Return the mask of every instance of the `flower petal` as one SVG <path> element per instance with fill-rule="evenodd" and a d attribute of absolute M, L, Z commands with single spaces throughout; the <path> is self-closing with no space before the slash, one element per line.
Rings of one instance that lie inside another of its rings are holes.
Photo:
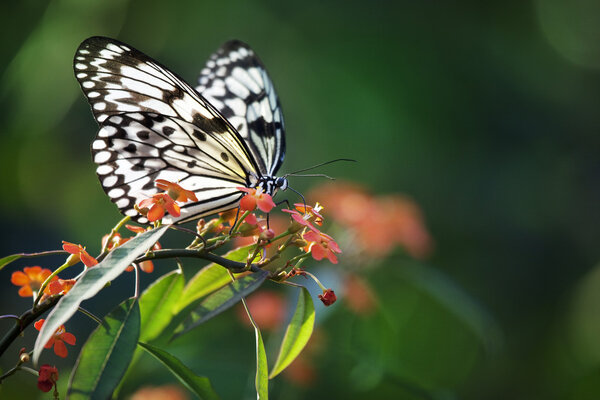
<path fill-rule="evenodd" d="M 76 245 L 72 243 L 64 241 L 63 242 L 63 250 L 64 250 L 71 254 L 79 254 L 79 253 L 82 248 L 80 245 Z"/>
<path fill-rule="evenodd" d="M 70 345 L 75 345 L 76 341 L 76 337 L 71 333 L 67 332 L 65 332 L 61 335 L 61 339 L 65 342 Z"/>
<path fill-rule="evenodd" d="M 45 319 L 41 319 L 37 321 L 34 324 L 35 329 L 39 331 L 44 323 L 45 321 Z"/>
<path fill-rule="evenodd" d="M 66 346 L 62 340 L 56 340 L 54 346 L 54 353 L 58 356 L 62 358 L 66 358 L 68 354 L 68 350 L 67 350 Z"/>
<path fill-rule="evenodd" d="M 257 205 L 260 210 L 267 213 L 271 211 L 276 205 L 273 201 L 271 196 L 267 194 L 262 194 L 259 198 L 257 202 Z"/>
<path fill-rule="evenodd" d="M 16 271 L 12 273 L 11 278 L 11 283 L 18 286 L 23 286 L 29 284 L 30 280 L 30 279 L 26 274 L 21 271 Z"/>
<path fill-rule="evenodd" d="M 254 196 L 248 194 L 243 197 L 240 201 L 240 209 L 244 211 L 253 211 L 256 207 L 256 200 Z"/>
<path fill-rule="evenodd" d="M 152 273 L 154 269 L 154 265 L 153 265 L 152 261 L 148 260 L 144 261 L 142 261 L 139 265 L 140 269 L 145 272 L 148 273 Z"/>
<path fill-rule="evenodd" d="M 316 243 L 311 247 L 311 254 L 313 258 L 314 259 L 318 261 L 324 259 L 322 258 L 326 257 L 326 252 L 324 248 L 320 245 Z"/>
<path fill-rule="evenodd" d="M 164 209 L 158 205 L 154 204 L 150 209 L 147 215 L 148 221 L 152 222 L 156 221 L 160 219 L 164 216 Z"/>
<path fill-rule="evenodd" d="M 80 254 L 80 258 L 86 267 L 91 267 L 98 264 L 98 261 L 87 253 L 84 249 Z"/>
<path fill-rule="evenodd" d="M 165 205 L 166 210 L 173 216 L 175 217 L 179 217 L 180 215 L 180 208 L 178 204 L 173 201 L 168 201 Z"/>

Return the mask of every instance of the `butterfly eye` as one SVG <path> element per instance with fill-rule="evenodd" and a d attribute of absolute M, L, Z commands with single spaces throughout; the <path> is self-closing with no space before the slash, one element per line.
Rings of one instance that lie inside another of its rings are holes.
<path fill-rule="evenodd" d="M 282 177 L 278 177 L 275 182 L 275 186 L 280 189 L 282 190 L 286 190 L 288 186 L 288 182 L 286 178 Z"/>

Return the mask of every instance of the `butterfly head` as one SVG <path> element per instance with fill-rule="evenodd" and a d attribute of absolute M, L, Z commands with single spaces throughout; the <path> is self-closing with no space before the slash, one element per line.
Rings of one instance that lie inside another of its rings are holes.
<path fill-rule="evenodd" d="M 278 190 L 286 190 L 288 187 L 288 182 L 287 178 L 283 177 L 262 176 L 258 178 L 250 179 L 250 186 L 253 187 L 260 188 L 266 193 L 270 195 L 274 195 Z"/>

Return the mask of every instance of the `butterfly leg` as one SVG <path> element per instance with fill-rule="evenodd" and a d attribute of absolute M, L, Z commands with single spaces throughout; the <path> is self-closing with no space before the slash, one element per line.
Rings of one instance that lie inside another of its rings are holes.
<path fill-rule="evenodd" d="M 240 212 L 240 208 L 238 205 L 235 218 L 233 223 L 230 229 L 229 234 L 230 235 L 231 235 L 233 228 L 234 227 L 235 227 L 238 221 Z"/>

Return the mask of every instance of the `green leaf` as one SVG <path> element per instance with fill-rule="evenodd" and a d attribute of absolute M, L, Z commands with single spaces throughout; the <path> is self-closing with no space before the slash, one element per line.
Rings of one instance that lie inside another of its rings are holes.
<path fill-rule="evenodd" d="M 255 382 L 255 386 L 257 391 L 257 399 L 262 400 L 268 400 L 268 385 L 269 381 L 268 372 L 268 367 L 265 349 L 264 344 L 261 333 L 257 325 L 253 321 L 254 331 L 255 329 L 256 343 L 257 367 Z"/>
<path fill-rule="evenodd" d="M 139 342 L 138 344 L 145 350 L 159 361 L 184 385 L 201 399 L 219 399 L 208 378 L 196 375 L 196 374 L 181 362 L 181 361 L 164 350 L 145 343 Z"/>
<path fill-rule="evenodd" d="M 300 291 L 298 301 L 295 312 L 286 330 L 277 359 L 269 376 L 269 380 L 273 378 L 285 369 L 297 357 L 308 342 L 312 334 L 315 320 L 315 312 L 312 299 L 307 289 L 303 287 Z"/>
<path fill-rule="evenodd" d="M 104 318 L 103 323 L 94 330 L 83 347 L 81 351 L 69 381 L 67 397 L 73 400 L 84 399 L 105 399 L 110 398 L 129 365 L 135 350 L 140 330 L 140 311 L 136 299 L 130 297 Z"/>
<path fill-rule="evenodd" d="M 262 285 L 269 273 L 266 271 L 259 271 L 236 280 L 207 296 L 191 313 L 189 317 L 183 324 L 183 329 L 176 333 L 174 337 L 178 337 L 208 320 L 231 307 L 243 297 L 249 294 Z"/>
<path fill-rule="evenodd" d="M 175 307 L 177 303 L 181 298 L 184 285 L 184 278 L 178 269 L 165 275 L 156 281 L 143 292 L 140 298 L 141 328 L 140 341 L 150 341 L 159 335 L 162 331 L 170 322 L 173 316 Z"/>
<path fill-rule="evenodd" d="M 229 274 L 227 269 L 218 264 L 212 263 L 198 271 L 190 280 L 186 286 L 177 307 L 177 312 L 182 310 L 199 299 L 224 286 L 231 281 Z M 233 261 L 246 262 L 250 249 L 255 245 L 250 245 L 228 252 L 224 257 Z"/>
<path fill-rule="evenodd" d="M 87 268 L 72 289 L 65 295 L 61 299 L 47 317 L 35 342 L 33 362 L 37 365 L 42 350 L 55 331 L 69 319 L 77 310 L 82 301 L 91 298 L 104 288 L 106 284 L 117 277 L 139 256 L 145 253 L 165 232 L 168 226 L 162 227 L 145 232 L 137 236 L 111 251 L 103 261 L 94 267 Z"/>
<path fill-rule="evenodd" d="M 22 257 L 22 255 L 18 254 L 13 254 L 15 255 L 11 255 L 1 258 L 0 261 L 0 270 L 2 270 L 5 266 L 14 261 Z"/>
<path fill-rule="evenodd" d="M 268 400 L 268 385 L 269 381 L 268 372 L 268 366 L 264 344 L 260 330 L 258 326 L 254 320 L 244 299 L 242 298 L 242 303 L 255 332 L 256 344 L 256 370 L 255 385 L 257 393 L 257 399 Z"/>

